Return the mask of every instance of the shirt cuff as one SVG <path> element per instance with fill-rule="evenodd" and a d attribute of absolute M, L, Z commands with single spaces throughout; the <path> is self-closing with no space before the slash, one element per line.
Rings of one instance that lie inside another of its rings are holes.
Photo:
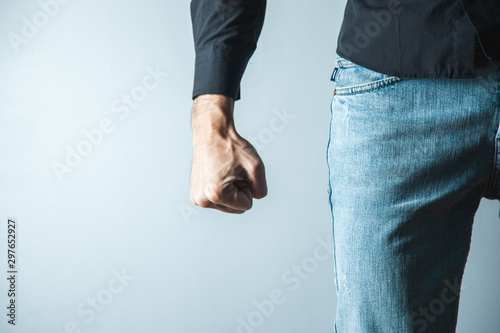
<path fill-rule="evenodd" d="M 235 100 L 240 100 L 240 83 L 248 61 L 247 57 L 244 55 L 220 51 L 218 52 L 206 52 L 200 53 L 196 56 L 194 83 L 192 98 L 202 94 L 219 94 L 231 97 Z"/>

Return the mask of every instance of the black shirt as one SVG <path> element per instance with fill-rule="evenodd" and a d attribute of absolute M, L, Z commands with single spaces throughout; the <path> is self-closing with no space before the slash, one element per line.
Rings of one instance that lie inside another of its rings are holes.
<path fill-rule="evenodd" d="M 345 58 L 365 67 L 385 74 L 408 78 L 415 77 L 425 78 L 438 77 L 456 78 L 461 77 L 474 77 L 474 65 L 477 47 L 480 47 L 484 56 L 493 61 L 500 61 L 500 0 L 348 0 L 337 46 L 337 53 Z M 249 59 L 255 50 L 264 20 L 266 0 L 191 0 L 191 12 L 196 55 L 193 96 L 210 93 L 230 96 L 236 99 L 240 98 L 240 82 Z"/>
<path fill-rule="evenodd" d="M 500 0 L 356 0 L 349 0 L 346 6 L 345 14 L 338 40 L 337 53 L 342 56 L 360 65 L 385 74 L 408 78 L 447 77 L 451 78 L 466 77 L 474 77 L 475 49 L 475 41 L 477 37 L 490 59 L 500 60 Z"/>

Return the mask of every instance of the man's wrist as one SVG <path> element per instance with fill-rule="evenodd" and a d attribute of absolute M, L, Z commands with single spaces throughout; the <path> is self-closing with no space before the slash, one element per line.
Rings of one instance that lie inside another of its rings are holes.
<path fill-rule="evenodd" d="M 193 138 L 200 136 L 204 138 L 215 136 L 224 137 L 236 135 L 236 131 L 234 125 L 233 110 L 234 112 L 234 100 L 232 97 L 215 94 L 204 94 L 196 97 L 193 104 L 192 116 L 191 123 L 193 131 Z"/>

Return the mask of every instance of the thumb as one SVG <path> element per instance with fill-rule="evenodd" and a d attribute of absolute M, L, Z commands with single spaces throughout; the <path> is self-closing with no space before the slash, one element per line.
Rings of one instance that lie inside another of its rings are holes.
<path fill-rule="evenodd" d="M 252 201 L 253 196 L 251 187 L 248 181 L 246 180 L 236 180 L 233 182 L 236 187 L 237 187 L 239 191 L 241 191 L 243 195 L 247 197 L 250 202 Z"/>

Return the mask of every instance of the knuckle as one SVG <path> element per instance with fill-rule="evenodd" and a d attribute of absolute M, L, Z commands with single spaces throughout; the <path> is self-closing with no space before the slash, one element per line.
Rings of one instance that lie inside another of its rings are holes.
<path fill-rule="evenodd" d="M 211 204 L 210 200 L 204 199 L 199 199 L 201 200 L 197 200 L 198 204 L 198 206 L 202 207 L 203 208 L 208 208 L 212 206 L 209 204 Z"/>
<path fill-rule="evenodd" d="M 258 172 L 259 168 L 258 165 L 254 164 L 249 167 L 249 172 L 253 175 L 254 175 Z"/>
<path fill-rule="evenodd" d="M 220 190 L 213 188 L 209 188 L 205 191 L 205 195 L 208 200 L 214 203 L 218 203 L 222 202 L 222 194 Z"/>
<path fill-rule="evenodd" d="M 197 203 L 195 194 L 193 190 L 191 190 L 190 193 L 190 200 L 194 205 L 198 205 Z"/>
<path fill-rule="evenodd" d="M 256 174 L 264 171 L 265 169 L 264 164 L 260 162 L 256 162 L 258 163 L 255 163 L 250 167 L 250 171 L 254 174 Z"/>
<path fill-rule="evenodd" d="M 204 195 L 198 192 L 197 193 L 193 193 L 191 196 L 191 201 L 196 205 L 200 207 L 205 208 L 209 207 L 211 203 Z"/>
<path fill-rule="evenodd" d="M 223 200 L 223 196 L 221 188 L 214 183 L 208 183 L 206 187 L 204 193 L 205 197 L 210 201 L 213 203 L 221 203 Z"/>

